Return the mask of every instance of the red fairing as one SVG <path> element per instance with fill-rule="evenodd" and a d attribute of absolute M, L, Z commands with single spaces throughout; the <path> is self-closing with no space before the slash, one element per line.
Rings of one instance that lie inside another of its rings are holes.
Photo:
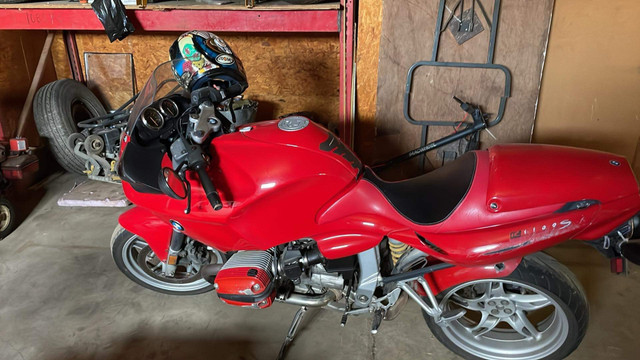
<path fill-rule="evenodd" d="M 187 200 L 175 200 L 168 196 L 137 193 L 127 183 L 123 183 L 126 196 L 139 207 L 122 214 L 120 221 L 124 227 L 146 239 L 161 259 L 165 259 L 169 241 L 169 219 L 181 222 L 186 235 L 222 251 L 263 250 L 301 238 L 314 238 L 325 257 L 332 259 L 353 255 L 378 245 L 385 235 L 404 242 L 440 260 L 475 270 L 466 272 L 458 268 L 452 269 L 450 279 L 465 279 L 478 269 L 490 269 L 495 263 L 517 261 L 523 256 L 572 238 L 587 240 L 600 238 L 640 211 L 638 185 L 626 160 L 620 156 L 594 151 L 543 145 L 501 145 L 475 152 L 475 171 L 468 191 L 449 216 L 436 224 L 422 225 L 412 222 L 398 211 L 375 185 L 362 177 L 362 166 L 353 153 L 328 131 L 313 123 L 298 131 L 283 131 L 278 126 L 278 120 L 246 125 L 242 131 L 218 137 L 211 142 L 213 158 L 208 172 L 218 188 L 225 207 L 219 211 L 213 211 L 196 177 L 189 175 L 193 198 L 191 214 L 184 214 Z M 456 281 L 438 280 L 439 289 Z M 510 265 L 499 276 L 504 276 L 514 267 Z M 438 203 L 424 203 L 425 208 L 438 206 Z M 165 158 L 165 165 L 170 166 L 169 158 Z"/>
<path fill-rule="evenodd" d="M 135 207 L 120 215 L 119 222 L 125 229 L 143 238 L 161 261 L 167 261 L 169 241 L 172 233 L 172 228 L 170 224 L 162 220 L 155 214 L 147 209 L 139 207 Z M 125 189 L 130 186 L 123 182 Z"/>
<path fill-rule="evenodd" d="M 318 210 L 343 190 L 355 184 L 360 168 L 360 162 L 335 136 L 314 123 L 299 131 L 289 132 L 280 130 L 275 120 L 250 125 L 251 131 L 237 132 L 216 138 L 212 143 L 212 152 L 215 156 L 208 171 L 220 193 L 224 206 L 221 211 L 214 211 L 207 200 L 199 182 L 193 173 L 188 173 L 192 191 L 192 205 L 190 214 L 184 214 L 187 200 L 177 200 L 164 195 L 137 193 L 129 184 L 123 182 L 124 193 L 135 204 L 146 209 L 167 225 L 172 218 L 183 225 L 185 234 L 222 251 L 241 250 L 265 250 L 277 245 L 318 233 L 319 229 L 315 220 Z M 163 166 L 170 166 L 170 160 L 165 156 Z M 169 239 L 162 239 L 168 248 Z"/>
<path fill-rule="evenodd" d="M 543 145 L 499 145 L 485 151 L 476 151 L 476 167 L 472 184 L 466 196 L 451 215 L 440 223 L 424 226 L 413 223 L 397 212 L 375 186 L 365 180 L 359 181 L 356 186 L 322 211 L 317 222 L 344 235 L 330 234 L 316 239 L 322 251 L 333 257 L 347 256 L 351 247 L 366 248 L 367 239 L 381 233 L 420 249 L 441 260 L 461 265 L 490 264 L 512 258 L 517 258 L 572 238 L 589 240 L 601 237 L 640 211 L 640 197 L 636 181 L 626 160 L 620 156 L 594 151 Z M 585 199 L 597 200 L 594 204 L 586 208 L 560 212 L 565 204 Z M 342 238 L 349 239 L 349 249 L 344 248 Z M 491 208 L 492 201 L 498 204 L 496 209 Z"/>

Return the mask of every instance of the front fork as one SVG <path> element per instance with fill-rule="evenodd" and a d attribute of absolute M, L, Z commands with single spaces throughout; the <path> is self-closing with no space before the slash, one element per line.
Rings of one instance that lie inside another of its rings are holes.
<path fill-rule="evenodd" d="M 186 237 L 184 233 L 174 227 L 171 237 L 169 250 L 168 251 L 167 261 L 162 262 L 163 266 L 163 273 L 167 276 L 174 276 L 177 267 L 178 261 L 178 255 L 182 250 L 184 248 Z"/>

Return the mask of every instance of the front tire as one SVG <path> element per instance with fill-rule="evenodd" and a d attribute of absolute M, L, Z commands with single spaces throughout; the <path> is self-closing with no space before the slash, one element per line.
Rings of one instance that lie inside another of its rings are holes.
<path fill-rule="evenodd" d="M 178 269 L 174 277 L 167 277 L 161 271 L 162 265 L 144 239 L 130 232 L 118 225 L 114 231 L 111 241 L 111 249 L 113 258 L 119 270 L 131 280 L 144 287 L 161 293 L 175 295 L 192 295 L 204 293 L 213 290 L 213 285 L 206 281 L 197 270 L 188 268 L 188 259 L 180 257 Z M 211 263 L 217 263 L 224 262 L 224 254 L 208 250 Z"/>
<path fill-rule="evenodd" d="M 576 349 L 585 335 L 588 322 L 588 305 L 583 288 L 570 270 L 546 254 L 537 253 L 525 257 L 513 273 L 506 277 L 498 279 L 486 279 L 468 282 L 443 291 L 438 297 L 444 311 L 463 307 L 467 312 L 462 318 L 452 321 L 445 327 L 440 326 L 427 314 L 423 313 L 428 326 L 436 338 L 452 351 L 466 359 L 563 359 Z"/>

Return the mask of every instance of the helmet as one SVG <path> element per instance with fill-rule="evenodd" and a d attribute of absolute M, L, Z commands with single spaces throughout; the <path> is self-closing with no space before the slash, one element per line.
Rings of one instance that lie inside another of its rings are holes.
<path fill-rule="evenodd" d="M 245 72 L 241 61 L 234 54 L 224 40 L 212 33 L 200 31 L 190 31 L 179 36 L 169 49 L 173 72 L 180 85 L 189 91 L 193 91 L 206 86 L 216 85 L 224 90 L 225 97 L 233 97 L 242 93 L 248 86 Z"/>

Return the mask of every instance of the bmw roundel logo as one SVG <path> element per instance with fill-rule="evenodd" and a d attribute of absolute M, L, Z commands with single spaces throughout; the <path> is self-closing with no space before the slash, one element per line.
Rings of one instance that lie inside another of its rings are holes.
<path fill-rule="evenodd" d="M 184 229 L 184 227 L 178 222 L 174 220 L 170 220 L 170 223 L 175 230 L 178 231 L 183 231 Z"/>

